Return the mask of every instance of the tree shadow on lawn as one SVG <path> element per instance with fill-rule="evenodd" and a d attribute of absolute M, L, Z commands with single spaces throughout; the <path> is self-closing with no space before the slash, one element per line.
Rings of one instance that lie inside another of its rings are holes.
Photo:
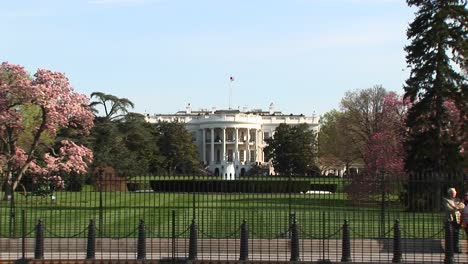
<path fill-rule="evenodd" d="M 302 198 L 295 197 L 290 199 L 287 196 L 279 198 L 263 198 L 265 197 L 257 198 L 258 197 L 235 199 L 223 199 L 223 202 L 230 204 L 232 206 L 236 204 L 243 205 L 240 207 L 259 207 L 269 209 L 271 204 L 271 208 L 288 208 L 290 203 L 295 208 L 299 207 L 308 208 L 323 208 L 329 210 L 330 208 L 334 209 L 357 210 L 361 209 L 366 210 L 374 210 L 378 208 L 376 204 L 367 204 L 367 206 L 357 205 L 346 200 L 342 199 L 318 199 L 306 197 Z"/>

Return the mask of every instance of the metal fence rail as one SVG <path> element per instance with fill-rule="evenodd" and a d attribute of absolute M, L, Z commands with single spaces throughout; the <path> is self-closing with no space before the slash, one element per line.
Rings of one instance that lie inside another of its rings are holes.
<path fill-rule="evenodd" d="M 257 177 L 244 177 L 236 181 L 222 181 L 210 176 L 146 176 L 123 179 L 98 179 L 73 190 L 55 190 L 36 192 L 38 186 L 30 185 L 15 191 L 12 200 L 0 202 L 0 260 L 33 259 L 114 259 L 195 260 L 325 261 L 340 262 L 453 262 L 468 263 L 468 248 L 464 232 L 460 229 L 460 247 L 464 254 L 453 254 L 453 239 L 454 231 L 451 225 L 444 225 L 444 216 L 440 202 L 448 187 L 456 187 L 461 194 L 467 187 L 464 175 L 438 175 L 430 174 L 395 179 L 379 177 L 360 186 L 357 179 L 265 176 Z"/>

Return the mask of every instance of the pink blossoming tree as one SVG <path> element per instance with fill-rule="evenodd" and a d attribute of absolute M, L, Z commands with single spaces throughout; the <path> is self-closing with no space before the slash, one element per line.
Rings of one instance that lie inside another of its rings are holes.
<path fill-rule="evenodd" d="M 382 110 L 379 114 L 379 120 L 377 124 L 377 129 L 370 137 L 365 145 L 363 158 L 366 170 L 353 180 L 348 192 L 354 199 L 366 198 L 374 194 L 389 193 L 393 191 L 391 182 L 401 181 L 405 174 L 404 165 L 404 150 L 403 145 L 405 138 L 405 123 L 407 106 L 402 97 L 393 92 L 391 92 L 384 96 Z"/>
<path fill-rule="evenodd" d="M 88 106 L 89 100 L 86 96 L 75 92 L 64 74 L 43 69 L 39 69 L 31 78 L 22 66 L 3 62 L 0 66 L 0 174 L 2 178 L 2 182 L 5 186 L 5 199 L 10 199 L 11 190 L 15 190 L 25 174 L 33 176 L 33 181 L 46 180 L 53 182 L 58 188 L 63 187 L 63 181 L 59 174 L 69 172 L 84 173 L 93 157 L 92 151 L 85 147 L 66 139 L 60 141 L 60 146 L 54 150 L 51 145 L 45 146 L 49 151 L 42 155 L 38 155 L 38 147 L 45 144 L 41 137 L 46 136 L 52 138 L 56 136 L 58 130 L 65 128 L 72 128 L 84 135 L 88 134 L 93 125 L 93 114 Z M 34 107 L 39 109 L 34 117 L 35 125 L 32 129 L 25 130 L 23 122 L 24 114 L 22 110 L 27 107 Z M 17 141 L 23 133 L 31 133 L 32 140 L 25 146 L 21 146 Z"/>
<path fill-rule="evenodd" d="M 405 133 L 405 128 L 406 108 L 402 97 L 391 91 L 384 99 L 382 112 L 379 124 L 379 128 L 371 137 L 366 146 L 366 150 L 364 154 L 364 161 L 366 165 L 366 170 L 370 173 L 375 175 L 381 173 L 392 175 L 396 177 L 400 176 L 404 174 L 404 154 L 403 145 Z"/>

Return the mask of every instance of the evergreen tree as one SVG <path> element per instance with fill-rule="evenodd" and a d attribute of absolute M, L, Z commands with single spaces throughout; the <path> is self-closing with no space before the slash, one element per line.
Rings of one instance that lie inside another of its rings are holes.
<path fill-rule="evenodd" d="M 267 158 L 271 160 L 276 173 L 283 175 L 299 175 L 314 174 L 318 172 L 315 162 L 317 155 L 316 136 L 314 132 L 310 130 L 307 124 L 301 124 L 293 126 L 284 124 L 280 124 L 276 129 L 273 137 L 266 139 L 268 145 L 264 150 Z"/>
<path fill-rule="evenodd" d="M 103 92 L 93 92 L 90 97 L 96 99 L 89 104 L 95 114 L 98 121 L 113 121 L 121 119 L 125 117 L 129 113 L 128 109 L 133 109 L 135 104 L 126 98 L 120 98 L 114 95 L 102 93 Z M 97 116 L 101 109 L 102 113 L 103 111 L 104 116 Z"/>
<path fill-rule="evenodd" d="M 416 16 L 407 32 L 407 36 L 411 43 L 405 49 L 407 53 L 406 58 L 408 65 L 411 69 L 411 74 L 404 87 L 405 91 L 405 96 L 413 105 L 409 110 L 407 118 L 408 138 L 405 145 L 406 151 L 405 168 L 410 171 L 418 171 L 427 169 L 438 170 L 452 170 L 462 168 L 462 144 L 466 137 L 463 127 L 466 127 L 467 101 L 467 80 L 466 76 L 467 64 L 468 44 L 466 39 L 468 15 L 466 8 L 466 1 L 454 0 L 407 0 L 408 5 L 417 8 Z M 453 128 L 447 103 L 449 101 L 454 102 L 464 123 L 460 129 Z"/>
<path fill-rule="evenodd" d="M 118 176 L 128 178 L 137 175 L 144 175 L 150 173 L 156 173 L 161 170 L 161 162 L 163 158 L 159 153 L 159 149 L 157 143 L 158 136 L 153 125 L 147 123 L 143 115 L 127 111 L 129 108 L 133 108 L 134 104 L 127 99 L 99 92 L 94 92 L 90 96 L 99 100 L 90 103 L 95 115 L 95 125 L 89 139 L 89 145 L 91 145 L 94 151 L 94 167 L 105 165 L 110 166 L 114 168 Z M 98 116 L 99 113 L 103 115 Z"/>
<path fill-rule="evenodd" d="M 157 143 L 159 147 L 160 153 L 163 157 L 161 163 L 164 170 L 170 174 L 174 173 L 179 174 L 199 172 L 201 165 L 198 159 L 198 152 L 196 146 L 193 141 L 192 135 L 185 127 L 184 123 L 174 122 L 158 122 L 155 129 L 157 134 L 159 135 Z"/>

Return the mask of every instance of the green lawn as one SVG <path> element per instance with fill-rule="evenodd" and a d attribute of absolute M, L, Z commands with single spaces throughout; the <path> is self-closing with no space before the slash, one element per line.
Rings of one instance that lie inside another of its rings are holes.
<path fill-rule="evenodd" d="M 175 225 L 175 234 L 179 237 L 187 237 L 193 213 L 195 213 L 200 238 L 226 238 L 239 236 L 239 227 L 243 220 L 247 222 L 252 238 L 276 238 L 288 231 L 289 213 L 294 213 L 303 238 L 314 238 L 327 237 L 340 238 L 341 234 L 339 230 L 347 218 L 350 224 L 352 238 L 373 238 L 383 234 L 391 236 L 391 230 L 395 219 L 399 219 L 403 237 L 442 238 L 444 233 L 438 234 L 442 227 L 441 215 L 437 213 L 407 213 L 394 204 L 383 212 L 378 205 L 364 204 L 352 205 L 344 193 L 326 194 L 216 194 L 107 192 L 102 193 L 102 207 L 100 207 L 100 194 L 88 188 L 81 192 L 56 192 L 56 201 L 52 202 L 50 197 L 40 197 L 16 195 L 15 210 L 11 209 L 11 204 L 7 202 L 0 202 L 0 236 L 20 235 L 22 231 L 22 209 L 26 214 L 26 233 L 33 237 L 34 226 L 40 218 L 44 223 L 46 236 L 86 237 L 86 228 L 90 219 L 95 219 L 99 234 L 108 237 L 135 237 L 140 218 L 145 221 L 148 237 L 171 237 L 173 233 L 173 221 Z M 10 217 L 12 211 L 16 213 L 15 218 Z"/>

